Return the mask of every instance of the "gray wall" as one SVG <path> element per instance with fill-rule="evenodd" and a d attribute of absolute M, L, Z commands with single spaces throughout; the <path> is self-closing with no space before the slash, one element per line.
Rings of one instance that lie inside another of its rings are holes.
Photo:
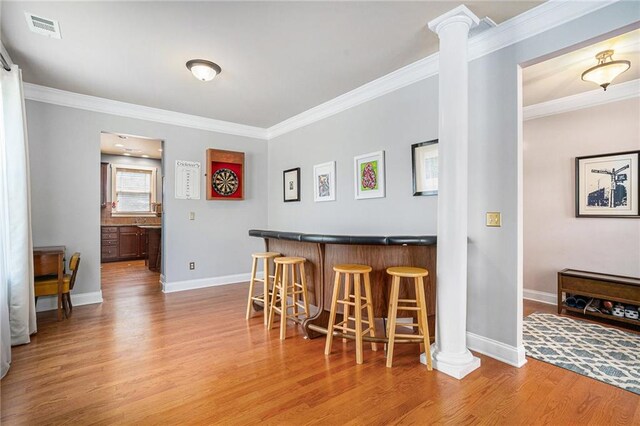
<path fill-rule="evenodd" d="M 640 150 L 640 98 L 635 98 L 525 122 L 524 129 L 524 289 L 546 292 L 555 296 L 557 285 L 557 272 L 565 268 L 594 271 L 619 275 L 640 276 L 640 220 L 615 218 L 575 218 L 575 157 Z"/>
<path fill-rule="evenodd" d="M 156 203 L 162 203 L 162 161 L 158 159 L 133 157 L 127 156 L 107 154 L 101 154 L 101 162 L 105 162 L 110 164 L 123 165 L 128 165 L 144 167 L 153 167 L 157 169 L 156 178 L 157 197 Z M 111 186 L 111 169 L 109 166 L 107 181 L 107 191 L 106 198 L 108 202 L 112 201 Z"/>
<path fill-rule="evenodd" d="M 412 181 L 411 144 L 438 138 L 438 79 L 433 77 L 281 136 L 269 142 L 269 225 L 270 229 L 306 232 L 365 234 L 436 234 L 437 196 L 413 196 Z M 386 174 L 386 198 L 355 200 L 354 169 L 354 156 L 380 150 L 385 150 Z M 315 203 L 313 199 L 313 165 L 336 160 L 336 201 Z M 301 201 L 284 203 L 282 198 L 283 170 L 301 167 Z"/>
<path fill-rule="evenodd" d="M 167 282 L 222 276 L 250 272 L 250 253 L 263 248 L 261 240 L 248 237 L 247 230 L 253 227 L 266 227 L 267 194 L 261 184 L 266 181 L 267 145 L 264 141 L 109 115 L 31 101 L 26 101 L 30 152 L 33 236 L 35 245 L 66 244 L 68 252 L 81 251 L 83 259 L 76 284 L 77 293 L 93 292 L 100 290 L 100 178 L 99 173 L 101 131 L 140 135 L 164 140 L 165 190 L 163 207 L 165 275 Z M 175 160 L 199 161 L 204 165 L 206 148 L 218 148 L 245 152 L 246 185 L 244 202 L 206 201 L 204 193 L 204 177 L 202 181 L 202 195 L 200 200 L 177 200 L 173 197 Z M 196 261 L 196 269 L 192 272 L 188 268 L 188 261 Z M 190 211 L 196 212 L 196 221 L 190 221 L 188 217 Z"/>
<path fill-rule="evenodd" d="M 413 234 L 436 233 L 436 198 L 411 197 L 409 144 L 437 137 L 437 85 L 434 77 L 269 141 L 269 186 L 271 194 L 281 194 L 282 169 L 301 166 L 302 170 L 302 202 L 284 204 L 279 196 L 269 199 L 269 227 L 274 229 L 322 232 L 387 233 L 401 232 Z M 470 62 L 469 210 L 468 331 L 513 346 L 519 345 L 518 324 L 521 320 L 520 265 L 518 185 L 520 153 L 518 144 L 521 125 L 518 116 L 520 84 L 519 66 L 631 24 L 640 19 L 640 10 L 635 2 L 620 2 L 539 35 Z M 353 156 L 380 149 L 387 150 L 387 199 L 353 201 Z M 337 160 L 338 202 L 313 203 L 311 181 L 312 165 L 331 160 Z M 486 228 L 484 213 L 488 211 L 502 211 L 503 227 Z"/>

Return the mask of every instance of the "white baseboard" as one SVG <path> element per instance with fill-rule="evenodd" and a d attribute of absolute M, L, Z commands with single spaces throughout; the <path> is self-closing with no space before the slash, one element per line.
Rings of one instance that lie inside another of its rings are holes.
<path fill-rule="evenodd" d="M 169 293 L 203 288 L 223 285 L 248 282 L 250 279 L 250 273 L 243 273 L 241 274 L 237 274 L 224 276 L 203 278 L 199 279 L 171 282 L 167 282 L 164 276 L 161 277 L 162 291 L 165 293 Z M 263 274 L 261 271 L 256 274 L 256 278 L 262 278 Z"/>
<path fill-rule="evenodd" d="M 102 294 L 101 290 L 96 292 L 82 293 L 76 293 L 78 294 L 71 293 L 71 300 L 74 307 L 78 306 L 101 303 L 103 302 Z M 36 311 L 39 312 L 55 310 L 57 309 L 57 296 L 47 296 L 45 297 L 39 297 L 36 306 Z"/>
<path fill-rule="evenodd" d="M 523 366 L 527 362 L 526 357 L 525 350 L 523 346 L 518 347 L 510 346 L 492 339 L 469 332 L 467 332 L 467 345 L 470 350 L 478 352 L 518 368 Z"/>
<path fill-rule="evenodd" d="M 523 289 L 523 298 L 525 299 L 553 305 L 557 305 L 557 293 L 552 293 L 544 292 L 535 290 Z"/>

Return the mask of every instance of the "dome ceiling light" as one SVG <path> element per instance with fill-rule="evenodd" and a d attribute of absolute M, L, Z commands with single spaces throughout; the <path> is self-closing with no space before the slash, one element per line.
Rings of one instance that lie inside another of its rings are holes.
<path fill-rule="evenodd" d="M 581 77 L 583 81 L 588 81 L 596 83 L 606 91 L 608 86 L 611 84 L 616 77 L 630 68 L 630 61 L 626 60 L 613 60 L 612 56 L 615 50 L 606 50 L 598 53 L 595 57 L 598 62 L 598 64 L 584 71 Z"/>
<path fill-rule="evenodd" d="M 210 61 L 201 59 L 192 59 L 187 62 L 186 66 L 198 80 L 205 81 L 209 81 L 215 78 L 219 74 L 221 73 L 221 67 L 218 65 Z"/>

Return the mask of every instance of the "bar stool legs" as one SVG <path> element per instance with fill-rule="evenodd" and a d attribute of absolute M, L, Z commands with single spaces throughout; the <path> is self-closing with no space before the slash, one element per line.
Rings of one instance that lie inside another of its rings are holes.
<path fill-rule="evenodd" d="M 254 301 L 262 301 L 264 307 L 263 318 L 264 325 L 266 326 L 268 322 L 269 302 L 272 297 L 273 291 L 270 282 L 275 276 L 270 275 L 270 260 L 280 256 L 279 253 L 272 252 L 252 253 L 252 267 L 250 279 L 249 294 L 247 302 L 246 316 L 246 320 L 250 320 L 252 303 Z M 258 261 L 261 259 L 263 262 L 264 279 L 256 278 Z M 254 296 L 254 287 L 256 281 L 263 283 L 263 293 L 259 296 Z"/>
<path fill-rule="evenodd" d="M 270 303 L 267 327 L 271 329 L 275 312 L 279 313 L 281 317 L 280 330 L 280 340 L 286 339 L 286 327 L 287 319 L 292 318 L 299 322 L 301 313 L 300 309 L 304 310 L 304 315 L 308 317 L 309 311 L 306 282 L 306 278 L 304 266 L 306 259 L 298 257 L 279 257 L 274 260 L 275 265 L 274 286 L 273 295 Z M 292 311 L 292 315 L 288 315 L 290 307 Z M 302 297 L 302 303 L 300 303 L 300 297 Z"/>
<path fill-rule="evenodd" d="M 392 283 L 389 307 L 387 332 L 388 336 L 387 355 L 386 367 L 392 367 L 394 346 L 396 337 L 411 339 L 420 338 L 424 348 L 427 361 L 427 370 L 432 371 L 432 363 L 430 349 L 430 340 L 423 277 L 427 276 L 429 272 L 425 269 L 409 267 L 393 267 L 387 269 L 387 273 L 392 276 Z M 411 334 L 400 334 L 396 332 L 396 322 L 398 310 L 413 311 L 417 314 L 417 323 L 409 324 L 418 327 L 419 335 Z M 399 299 L 400 278 L 414 278 L 415 299 Z"/>
<path fill-rule="evenodd" d="M 350 332 L 355 334 L 356 346 L 356 364 L 363 364 L 363 335 L 368 332 L 371 337 L 375 337 L 375 319 L 373 315 L 373 310 L 369 274 L 371 267 L 363 265 L 335 265 L 335 278 L 325 349 L 325 355 L 329 355 L 331 351 L 334 330 L 338 330 L 346 334 Z M 338 304 L 343 304 L 343 320 L 337 324 L 335 322 Z M 341 274 L 344 274 L 344 297 L 340 299 Z M 365 297 L 362 296 L 362 287 L 361 276 L 364 276 Z M 353 287 L 355 293 L 351 295 L 351 274 L 354 278 Z M 362 319 L 362 311 L 367 308 L 367 320 Z M 354 306 L 354 318 L 350 317 L 350 306 Z M 348 327 L 350 319 L 354 320 L 354 329 Z M 371 343 L 372 350 L 377 350 L 376 342 Z M 367 329 L 362 329 L 362 323 L 367 323 Z"/>

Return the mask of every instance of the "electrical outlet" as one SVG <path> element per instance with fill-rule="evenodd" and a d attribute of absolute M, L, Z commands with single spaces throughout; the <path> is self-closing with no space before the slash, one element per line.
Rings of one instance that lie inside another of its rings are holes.
<path fill-rule="evenodd" d="M 189 268 L 190 270 L 194 270 L 195 268 L 195 262 L 190 262 L 189 264 Z"/>
<path fill-rule="evenodd" d="M 499 212 L 487 212 L 486 215 L 486 226 L 489 227 L 501 227 L 501 213 Z"/>
<path fill-rule="evenodd" d="M 189 215 L 189 220 L 195 220 L 195 212 L 190 212 Z"/>

